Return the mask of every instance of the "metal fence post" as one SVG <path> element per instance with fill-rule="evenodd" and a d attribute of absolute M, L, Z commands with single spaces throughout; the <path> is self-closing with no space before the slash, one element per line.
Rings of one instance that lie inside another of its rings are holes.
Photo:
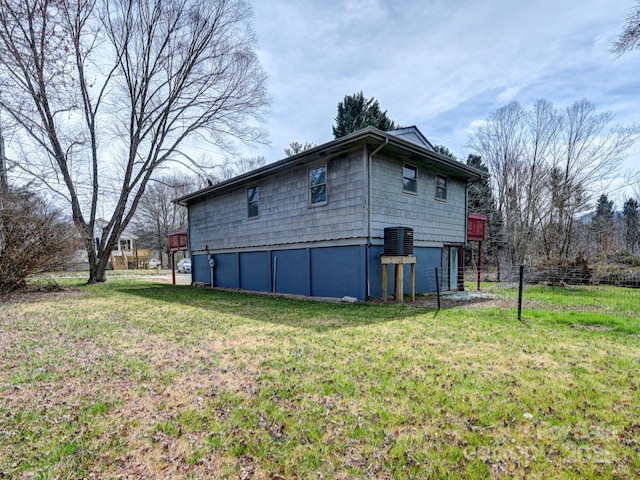
<path fill-rule="evenodd" d="M 518 320 L 521 321 L 522 319 L 522 306 L 523 288 L 524 266 L 525 265 L 520 265 L 519 270 L 519 279 L 518 302 Z"/>
<path fill-rule="evenodd" d="M 436 286 L 437 298 L 437 303 L 438 311 L 439 311 L 441 307 L 440 302 L 440 288 L 438 274 L 438 269 L 436 266 L 435 271 Z"/>

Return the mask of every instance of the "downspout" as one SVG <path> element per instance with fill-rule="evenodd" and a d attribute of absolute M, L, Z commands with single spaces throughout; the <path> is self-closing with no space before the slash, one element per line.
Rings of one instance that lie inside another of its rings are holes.
<path fill-rule="evenodd" d="M 468 232 L 468 218 L 469 214 L 468 199 L 468 192 L 469 188 L 474 182 L 470 183 L 467 183 L 465 187 L 465 220 L 464 243 L 465 249 L 467 246 L 468 238 L 467 240 Z"/>
<path fill-rule="evenodd" d="M 367 288 L 367 298 L 370 298 L 370 285 L 369 274 L 370 270 L 369 265 L 369 249 L 372 244 L 372 205 L 371 201 L 372 197 L 372 158 L 389 143 L 389 138 L 385 137 L 385 142 L 368 155 L 368 191 L 367 193 L 368 197 L 367 201 L 368 209 L 368 224 L 367 228 L 368 232 L 366 264 Z"/>
<path fill-rule="evenodd" d="M 458 284 L 458 288 L 460 291 L 460 285 L 462 285 L 462 291 L 464 291 L 464 285 L 465 277 L 464 279 L 466 258 L 465 258 L 468 245 L 468 220 L 469 216 L 468 197 L 468 191 L 471 184 L 467 183 L 465 187 L 465 200 L 464 239 L 463 246 L 464 247 L 460 248 L 459 271 L 463 274 L 460 276 L 459 274 Z"/>

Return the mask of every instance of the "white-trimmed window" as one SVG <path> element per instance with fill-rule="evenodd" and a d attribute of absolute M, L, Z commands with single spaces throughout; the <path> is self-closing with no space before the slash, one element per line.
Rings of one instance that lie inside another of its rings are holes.
<path fill-rule="evenodd" d="M 411 193 L 417 193 L 417 185 L 418 171 L 417 167 L 412 165 L 404 164 L 403 167 L 403 191 Z"/>
<path fill-rule="evenodd" d="M 435 179 L 436 195 L 436 199 L 441 200 L 447 200 L 447 178 L 436 174 Z"/>
<path fill-rule="evenodd" d="M 255 218 L 259 216 L 259 190 L 257 186 L 247 188 L 247 206 L 248 218 Z"/>
<path fill-rule="evenodd" d="M 308 178 L 309 192 L 309 202 L 311 206 L 327 204 L 327 164 L 308 169 L 309 174 Z"/>

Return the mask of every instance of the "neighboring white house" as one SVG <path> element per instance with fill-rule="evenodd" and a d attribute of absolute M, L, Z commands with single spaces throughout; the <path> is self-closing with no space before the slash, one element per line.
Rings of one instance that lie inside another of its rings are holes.
<path fill-rule="evenodd" d="M 149 249 L 141 249 L 137 247 L 137 241 L 139 237 L 131 233 L 125 231 L 120 236 L 111 253 L 108 268 L 115 269 L 128 269 L 145 267 L 149 261 Z M 67 269 L 72 270 L 88 270 L 89 267 L 87 251 L 83 248 L 75 251 L 67 263 Z M 96 219 L 94 230 L 94 244 L 97 248 L 100 244 L 103 228 L 107 225 L 107 221 L 103 219 Z"/>

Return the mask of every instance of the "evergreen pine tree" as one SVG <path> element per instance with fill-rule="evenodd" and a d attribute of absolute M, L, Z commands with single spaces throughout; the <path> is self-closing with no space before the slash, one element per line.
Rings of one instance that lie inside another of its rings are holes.
<path fill-rule="evenodd" d="M 607 194 L 602 194 L 597 200 L 595 212 L 591 222 L 591 230 L 595 237 L 597 243 L 602 251 L 607 252 L 610 250 L 613 230 L 614 226 L 614 219 L 615 213 L 613 209 L 613 201 L 609 201 Z"/>
<path fill-rule="evenodd" d="M 449 148 L 443 145 L 434 145 L 434 149 L 436 152 L 441 154 L 454 160 L 458 160 L 457 156 L 450 151 Z"/>
<path fill-rule="evenodd" d="M 388 117 L 386 111 L 382 111 L 376 98 L 366 99 L 361 91 L 352 95 L 344 97 L 343 101 L 339 102 L 337 109 L 338 113 L 335 119 L 336 125 L 332 127 L 334 137 L 339 138 L 369 126 L 385 131 L 401 128 Z"/>
<path fill-rule="evenodd" d="M 501 215 L 496 207 L 496 203 L 490 183 L 488 178 L 484 178 L 470 186 L 468 190 L 468 212 L 482 214 L 487 217 L 486 232 L 486 242 L 485 240 L 483 251 L 493 257 L 493 262 L 497 269 L 498 280 L 500 280 L 500 253 L 503 249 L 504 243 L 504 223 Z M 488 174 L 488 168 L 484 163 L 480 155 L 470 154 L 467 159 L 466 164 Z"/>
<path fill-rule="evenodd" d="M 626 248 L 629 252 L 635 254 L 636 250 L 640 243 L 640 206 L 637 200 L 630 198 L 624 203 L 623 211 L 624 231 L 624 237 Z"/>

